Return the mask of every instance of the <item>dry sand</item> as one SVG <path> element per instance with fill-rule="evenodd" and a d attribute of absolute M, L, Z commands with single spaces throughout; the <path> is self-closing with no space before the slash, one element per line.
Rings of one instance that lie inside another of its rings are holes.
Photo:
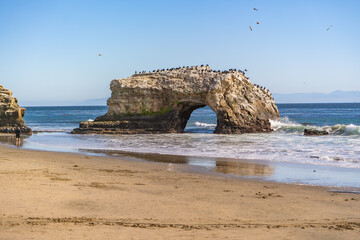
<path fill-rule="evenodd" d="M 246 180 L 177 171 L 176 165 L 138 162 L 110 158 L 87 156 L 75 154 L 32 151 L 0 146 L 0 239 L 181 239 L 360 239 L 360 194 L 342 193 L 333 193 L 326 188 Z"/>

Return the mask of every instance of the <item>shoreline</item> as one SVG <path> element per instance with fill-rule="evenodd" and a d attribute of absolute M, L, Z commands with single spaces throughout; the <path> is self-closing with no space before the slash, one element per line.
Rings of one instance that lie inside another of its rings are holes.
<path fill-rule="evenodd" d="M 39 239 L 63 239 L 67 238 L 82 239 L 114 239 L 120 235 L 125 239 L 188 239 L 223 238 L 236 239 L 243 237 L 247 239 L 271 239 L 290 236 L 294 239 L 357 239 L 360 233 L 360 195 L 346 192 L 331 192 L 327 187 L 297 185 L 195 173 L 182 171 L 171 165 L 68 153 L 27 150 L 0 145 L 0 183 L 2 191 L 0 198 L 1 209 L 0 216 L 0 239 L 24 239 L 24 237 Z"/>

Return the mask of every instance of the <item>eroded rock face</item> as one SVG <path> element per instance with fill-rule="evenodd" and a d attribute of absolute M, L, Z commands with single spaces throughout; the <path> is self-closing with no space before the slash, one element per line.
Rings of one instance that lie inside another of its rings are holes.
<path fill-rule="evenodd" d="M 27 127 L 26 126 L 23 119 L 26 109 L 19 106 L 16 98 L 12 96 L 12 91 L 4 88 L 4 87 L 0 85 L 0 132 L 6 132 L 6 129 L 9 129 L 12 133 L 16 127 L 20 127 L 23 133 L 31 133 L 31 129 Z"/>
<path fill-rule="evenodd" d="M 107 114 L 98 118 L 93 122 L 81 122 L 80 128 L 74 129 L 73 133 L 182 133 L 191 114 L 197 108 L 208 106 L 217 114 L 217 125 L 214 133 L 246 133 L 267 132 L 271 131 L 269 120 L 280 117 L 276 104 L 269 91 L 264 88 L 252 84 L 243 72 L 234 70 L 223 72 L 213 71 L 207 66 L 202 67 L 190 67 L 166 70 L 149 73 L 135 74 L 129 78 L 112 80 L 111 87 L 112 94 L 107 103 L 109 107 Z"/>

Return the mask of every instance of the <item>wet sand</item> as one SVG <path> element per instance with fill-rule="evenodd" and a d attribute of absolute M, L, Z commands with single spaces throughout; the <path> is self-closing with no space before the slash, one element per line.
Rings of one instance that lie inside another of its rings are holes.
<path fill-rule="evenodd" d="M 357 239 L 360 235 L 360 195 L 346 192 L 331 192 L 328 188 L 277 183 L 227 177 L 223 175 L 206 174 L 183 171 L 181 165 L 165 163 L 140 162 L 114 158 L 90 156 L 68 153 L 47 152 L 26 150 L 0 145 L 0 239 L 226 239 Z"/>
<path fill-rule="evenodd" d="M 343 168 L 331 166 L 318 165 L 288 162 L 241 159 L 218 157 L 192 156 L 149 153 L 131 152 L 116 150 L 105 150 L 81 149 L 79 152 L 87 154 L 94 154 L 100 156 L 109 156 L 136 161 L 145 161 L 149 162 L 175 164 L 184 166 L 177 166 L 177 169 L 190 172 L 219 175 L 226 175 L 226 177 L 230 177 L 280 182 L 332 187 L 337 190 L 359 192 L 360 190 L 360 169 L 356 168 Z"/>

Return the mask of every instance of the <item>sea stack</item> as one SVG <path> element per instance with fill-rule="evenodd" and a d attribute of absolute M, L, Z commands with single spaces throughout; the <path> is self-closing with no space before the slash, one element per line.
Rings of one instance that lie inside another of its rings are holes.
<path fill-rule="evenodd" d="M 16 127 L 20 127 L 23 133 L 30 134 L 32 133 L 31 129 L 26 126 L 23 119 L 26 109 L 19 106 L 16 98 L 12 96 L 12 91 L 4 88 L 4 87 L 0 85 L 0 132 L 6 132 L 8 128 L 12 133 L 14 131 Z"/>
<path fill-rule="evenodd" d="M 217 114 L 217 125 L 214 133 L 225 134 L 259 133 L 272 131 L 269 120 L 279 118 L 279 112 L 276 105 L 269 91 L 252 84 L 242 71 L 232 69 L 223 72 L 211 70 L 209 66 L 196 66 L 157 70 L 148 73 L 144 72 L 135 74 L 130 77 L 122 79 L 116 79 L 112 81 L 110 87 L 112 94 L 107 103 L 109 108 L 107 113 L 92 122 L 82 122 L 79 128 L 73 130 L 74 134 L 87 133 L 117 134 L 156 133 L 183 133 L 192 112 L 196 109 L 208 106 Z"/>

